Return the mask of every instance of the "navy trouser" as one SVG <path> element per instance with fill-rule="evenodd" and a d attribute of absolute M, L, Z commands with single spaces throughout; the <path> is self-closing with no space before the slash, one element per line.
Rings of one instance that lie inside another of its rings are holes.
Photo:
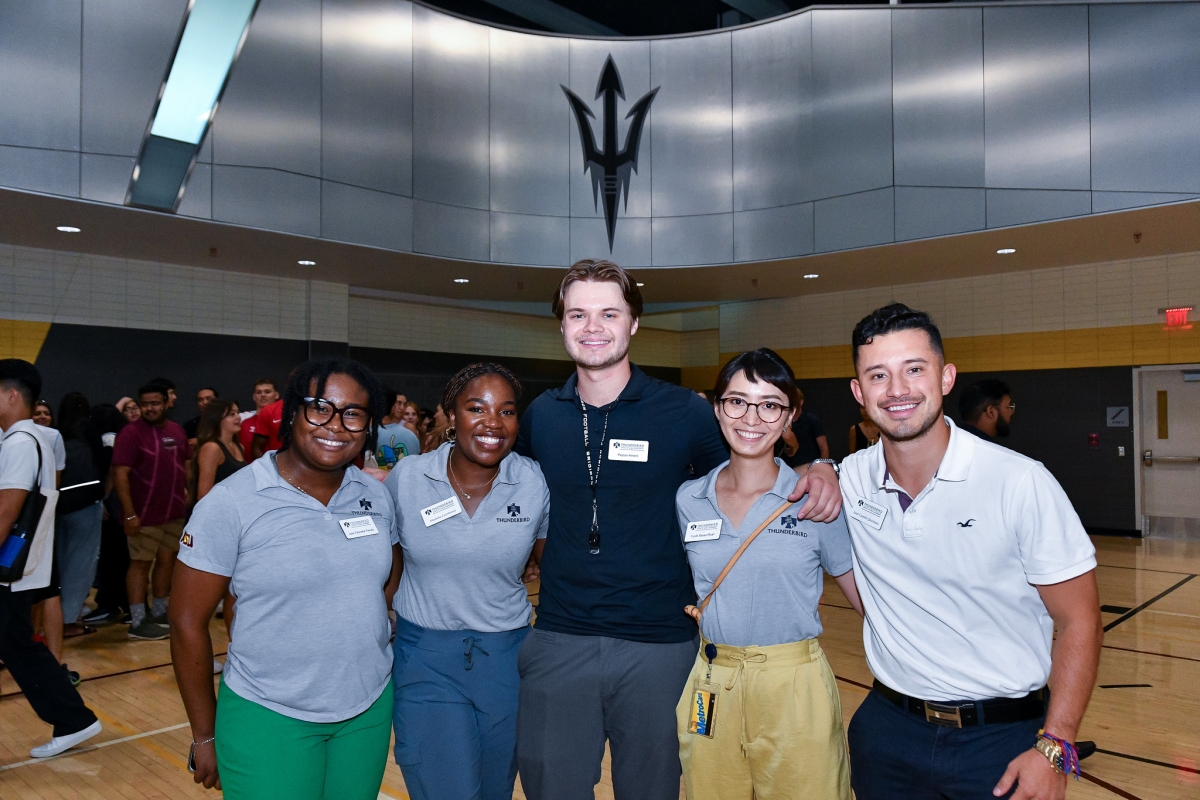
<path fill-rule="evenodd" d="M 395 756 L 412 800 L 511 800 L 516 776 L 516 726 L 520 682 L 516 659 L 529 627 L 497 633 L 424 629 L 400 617 L 395 631 L 393 665 Z"/>
<path fill-rule="evenodd" d="M 951 728 L 931 723 L 898 707 L 872 690 L 853 717 L 848 729 L 852 787 L 858 800 L 994 800 L 992 791 L 1014 758 L 1033 747 L 1045 718 L 1013 723 Z"/>

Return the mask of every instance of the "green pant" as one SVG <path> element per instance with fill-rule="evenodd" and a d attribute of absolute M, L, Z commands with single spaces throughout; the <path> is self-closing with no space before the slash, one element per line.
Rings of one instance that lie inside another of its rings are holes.
<path fill-rule="evenodd" d="M 219 774 L 226 800 L 377 800 L 388 756 L 392 720 L 393 690 L 390 682 L 381 696 L 364 712 L 338 723 L 314 723 L 290 718 L 237 695 L 222 682 L 218 698 L 215 735 Z"/>

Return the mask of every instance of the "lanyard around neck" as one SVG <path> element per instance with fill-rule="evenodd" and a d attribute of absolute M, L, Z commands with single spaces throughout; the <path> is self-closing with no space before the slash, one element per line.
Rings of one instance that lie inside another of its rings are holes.
<path fill-rule="evenodd" d="M 600 539 L 598 519 L 598 504 L 597 493 L 603 458 L 604 445 L 606 440 L 608 423 L 611 407 L 605 413 L 599 452 L 594 468 L 591 457 L 589 427 L 586 406 L 580 397 L 585 455 L 592 498 L 592 526 L 588 537 L 589 553 L 594 555 L 599 553 Z M 577 398 L 579 397 L 578 390 L 576 389 Z"/>

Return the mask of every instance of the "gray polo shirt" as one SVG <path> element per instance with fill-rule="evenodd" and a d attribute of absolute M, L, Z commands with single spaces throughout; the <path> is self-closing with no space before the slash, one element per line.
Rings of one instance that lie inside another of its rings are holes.
<path fill-rule="evenodd" d="M 313 722 L 339 722 L 365 711 L 383 693 L 391 674 L 390 624 L 383 589 L 391 572 L 392 545 L 398 541 L 393 506 L 382 484 L 351 465 L 327 507 L 281 479 L 273 455 L 258 459 L 219 484 L 196 505 L 181 541 L 179 560 L 196 570 L 231 577 L 230 589 L 237 599 L 235 627 L 224 674 L 226 685 L 237 694 L 288 717 Z"/>
<path fill-rule="evenodd" d="M 840 576 L 852 568 L 851 546 L 844 514 L 829 524 L 796 519 L 796 512 L 803 504 L 803 498 L 778 517 L 749 546 L 714 595 L 701 619 L 701 631 L 709 641 L 736 646 L 767 646 L 816 638 L 823 631 L 817 607 L 823 590 L 822 568 L 831 575 Z M 716 487 L 718 473 L 730 464 L 726 461 L 704 477 L 682 484 L 676 495 L 677 514 L 698 597 L 702 599 L 710 590 L 713 582 L 744 540 L 787 498 L 799 479 L 793 469 L 776 457 L 780 471 L 774 487 L 755 502 L 737 530 L 718 508 Z M 720 520 L 719 537 L 689 542 L 688 523 L 710 523 L 700 526 L 699 536 L 711 535 Z"/>
<path fill-rule="evenodd" d="M 539 465 L 531 459 L 512 452 L 504 459 L 490 491 L 471 518 L 462 507 L 447 477 L 447 464 L 453 444 L 447 443 L 427 454 L 402 459 L 391 471 L 385 483 L 396 504 L 400 541 L 404 557 L 404 568 L 393 606 L 399 616 L 421 627 L 439 630 L 508 631 L 528 625 L 533 611 L 521 577 L 536 539 L 546 537 L 549 514 L 549 491 Z M 442 502 L 447 504 L 438 516 L 460 510 L 427 527 L 425 510 L 437 509 Z"/>

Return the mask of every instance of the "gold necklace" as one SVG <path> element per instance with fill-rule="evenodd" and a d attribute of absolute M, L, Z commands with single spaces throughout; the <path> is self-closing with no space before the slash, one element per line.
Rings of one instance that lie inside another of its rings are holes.
<path fill-rule="evenodd" d="M 307 496 L 311 496 L 308 492 L 285 475 L 282 472 L 279 468 L 277 457 L 273 454 L 272 460 L 279 475 L 291 486 Z"/>
<path fill-rule="evenodd" d="M 471 496 L 468 492 L 463 489 L 454 472 L 452 462 L 452 450 L 451 454 L 448 458 L 448 465 L 451 478 L 453 482 L 456 486 L 458 491 L 465 499 L 470 500 Z M 473 491 L 477 491 L 485 486 L 489 487 L 493 483 L 499 472 L 499 466 L 497 466 L 496 471 L 490 479 L 483 484 L 472 488 Z"/>

